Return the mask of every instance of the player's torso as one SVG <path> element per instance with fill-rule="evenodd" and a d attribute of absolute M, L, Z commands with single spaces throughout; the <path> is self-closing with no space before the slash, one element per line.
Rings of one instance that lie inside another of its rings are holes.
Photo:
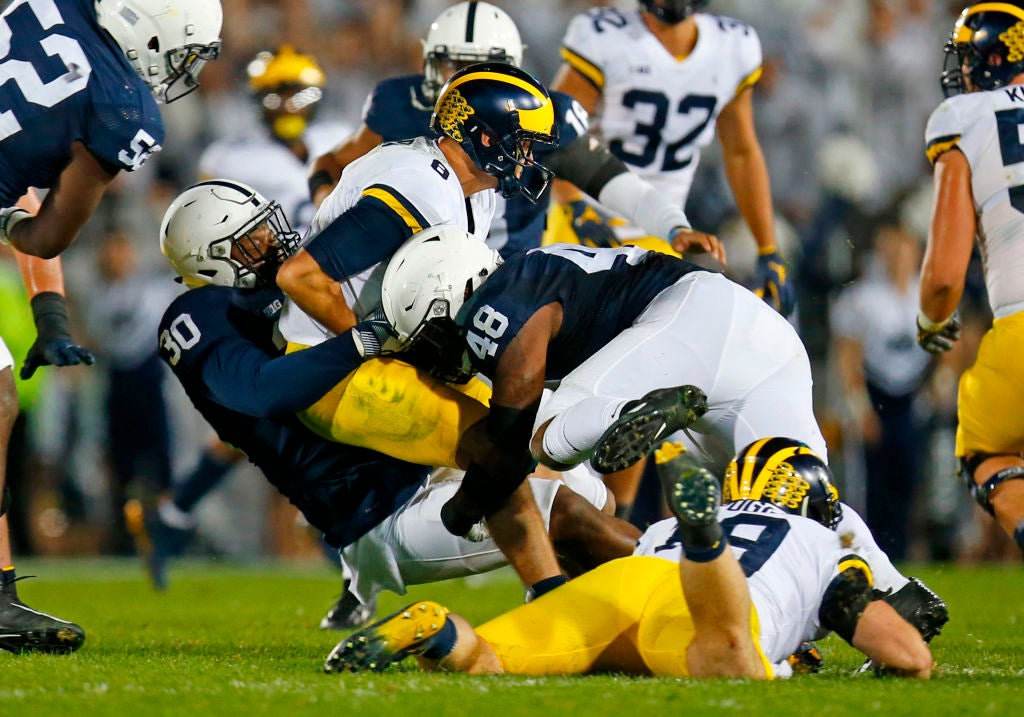
<path fill-rule="evenodd" d="M 943 102 L 929 120 L 926 139 L 930 153 L 950 143 L 964 153 L 971 167 L 971 185 L 978 222 L 978 236 L 984 262 L 986 284 L 993 313 L 1000 318 L 1024 309 L 1024 178 L 1024 86 L 1011 85 L 1002 89 L 958 95 Z"/>
<path fill-rule="evenodd" d="M 837 573 L 838 562 L 847 551 L 843 550 L 835 533 L 810 520 L 791 515 L 772 505 L 758 501 L 738 501 L 721 506 L 718 516 L 731 548 L 746 576 L 759 621 L 761 644 L 770 662 L 777 663 L 792 654 L 802 641 L 821 637 L 818 613 L 824 593 Z M 675 562 L 680 559 L 681 547 L 675 518 L 651 525 L 640 539 L 634 554 L 659 557 Z"/>
<path fill-rule="evenodd" d="M 600 7 L 574 20 L 566 36 L 565 47 L 572 53 L 565 58 L 578 69 L 573 54 L 592 64 L 602 81 L 602 99 L 595 131 L 616 155 L 640 174 L 681 201 L 685 200 L 699 160 L 700 149 L 713 141 L 716 117 L 761 63 L 760 43 L 753 29 L 734 19 L 704 14 L 697 14 L 698 40 L 691 54 L 682 60 L 676 59 L 646 27 L 639 12 Z"/>
<path fill-rule="evenodd" d="M 128 170 L 137 168 L 163 142 L 164 129 L 153 94 L 131 67 L 112 38 L 97 24 L 92 0 L 71 0 L 59 4 L 52 0 L 37 0 L 10 4 L 0 18 L 0 34 L 7 34 L 7 42 L 0 51 L 0 150 L 0 204 L 11 205 L 29 186 L 51 188 L 70 158 L 71 142 L 81 140 L 91 152 L 109 165 Z"/>
<path fill-rule="evenodd" d="M 687 273 L 699 269 L 687 262 L 633 247 L 614 249 L 593 249 L 569 244 L 555 244 L 513 257 L 473 294 L 460 311 L 456 321 L 467 329 L 466 339 L 474 365 L 485 375 L 493 377 L 501 354 L 530 317 L 543 306 L 555 302 L 562 304 L 563 316 L 558 335 L 551 343 L 547 351 L 546 379 L 561 379 L 630 325 L 656 295 Z"/>
<path fill-rule="evenodd" d="M 433 108 L 433 104 L 424 97 L 421 89 L 424 78 L 422 74 L 387 79 L 379 83 L 368 97 L 363 109 L 363 121 L 369 129 L 382 137 L 382 142 L 391 142 L 423 136 L 435 136 L 429 126 Z"/>

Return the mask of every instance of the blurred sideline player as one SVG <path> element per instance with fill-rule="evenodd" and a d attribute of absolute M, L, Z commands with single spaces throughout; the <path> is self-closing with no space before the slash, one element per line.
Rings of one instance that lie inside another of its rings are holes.
<path fill-rule="evenodd" d="M 995 321 L 981 342 L 975 362 L 961 377 L 958 390 L 956 451 L 961 463 L 961 477 L 980 506 L 993 516 L 1024 553 L 1024 392 L 1020 357 L 1024 349 L 1024 200 L 1022 193 L 1024 150 L 1020 132 L 1024 117 L 1024 6 L 1016 2 L 974 3 L 961 12 L 946 46 L 946 67 L 941 80 L 947 99 L 933 112 L 926 129 L 927 157 L 934 165 L 935 207 L 922 269 L 920 310 L 917 321 L 919 345 L 934 354 L 948 350 L 959 337 L 960 325 L 956 310 L 961 297 L 973 244 L 977 235 L 984 261 L 985 284 Z"/>
<path fill-rule="evenodd" d="M 0 62 L 5 80 L 0 87 L 0 114 L 5 118 L 0 135 L 0 242 L 10 242 L 21 252 L 45 258 L 57 256 L 75 240 L 80 230 L 93 213 L 110 183 L 121 170 L 134 171 L 162 146 L 165 131 L 157 103 L 177 100 L 197 87 L 202 66 L 219 55 L 222 14 L 220 0 L 71 0 L 59 4 L 52 0 L 17 1 L 7 5 L 0 17 L 6 37 L 3 55 L 18 58 Z M 30 187 L 50 189 L 36 214 L 14 205 Z"/>
<path fill-rule="evenodd" d="M 708 0 L 639 0 L 640 10 L 623 11 L 610 7 L 595 8 L 572 19 L 563 40 L 562 55 L 564 62 L 551 88 L 572 95 L 589 114 L 599 109 L 600 138 L 612 153 L 681 208 L 685 205 L 702 150 L 717 133 L 722 147 L 726 173 L 740 211 L 758 246 L 757 291 L 775 308 L 787 316 L 794 310 L 795 292 L 776 244 L 768 173 L 754 127 L 752 89 L 761 74 L 761 47 L 755 30 L 732 18 L 697 13 Z M 602 214 L 564 189 L 560 199 L 570 206 L 574 228 L 580 240 L 610 238 L 611 232 L 602 229 Z M 554 242 L 565 240 L 565 234 L 553 237 Z"/>
<path fill-rule="evenodd" d="M 444 529 L 437 515 L 459 483 L 453 479 L 421 487 L 428 469 L 362 448 L 326 441 L 306 429 L 294 415 L 364 361 L 359 348 L 374 328 L 368 322 L 308 349 L 285 355 L 275 339 L 275 325 L 284 297 L 273 281 L 281 261 L 296 249 L 298 237 L 290 231 L 279 207 L 245 186 L 229 180 L 213 180 L 188 188 L 169 207 L 161 230 L 161 246 L 171 265 L 192 289 L 176 299 L 161 322 L 161 353 L 195 405 L 223 439 L 239 448 L 336 548 L 344 548 L 356 573 L 355 589 L 367 601 L 383 588 L 405 593 L 406 584 L 444 579 L 492 569 L 507 563 L 493 540 L 481 533 L 472 541 L 455 538 Z M 590 506 L 602 504 L 607 496 L 601 483 L 593 480 L 582 498 L 560 481 L 536 480 L 530 483 L 560 554 L 573 556 L 577 571 L 631 551 L 639 532 Z"/>
<path fill-rule="evenodd" d="M 379 670 L 414 653 L 425 668 L 481 674 L 578 674 L 605 672 L 678 677 L 769 679 L 790 674 L 786 659 L 805 642 L 834 632 L 892 675 L 928 679 L 933 658 L 921 635 L 889 603 L 874 599 L 872 567 L 866 559 L 843 546 L 833 531 L 839 518 L 838 497 L 822 461 L 801 444 L 791 441 L 787 459 L 804 450 L 806 454 L 793 468 L 769 453 L 767 463 L 751 464 L 739 457 L 730 465 L 724 505 L 718 479 L 680 454 L 678 444 L 665 444 L 656 457 L 666 496 L 675 517 L 653 525 L 641 538 L 634 555 L 601 566 L 542 597 L 473 629 L 465 620 L 432 601 L 418 602 L 342 640 L 326 660 L 325 672 Z"/>
<path fill-rule="evenodd" d="M 13 426 L 19 410 L 18 397 L 13 371 L 14 359 L 0 336 L 0 648 L 16 653 L 29 652 L 69 653 L 79 648 L 85 640 L 85 632 L 80 626 L 28 607 L 19 598 L 16 586 L 17 577 L 12 554 L 8 519 L 6 515 L 6 473 L 9 443 Z M 61 260 L 57 258 L 47 260 L 15 253 L 30 300 L 37 331 L 37 337 L 23 363 L 20 373 L 22 379 L 28 380 L 41 365 L 65 366 L 94 363 L 94 358 L 88 350 L 74 344 L 70 336 L 64 296 L 64 284 Z M 31 192 L 18 203 L 30 210 L 38 210 L 38 198 Z"/>
<path fill-rule="evenodd" d="M 317 207 L 336 184 L 343 169 L 382 143 L 432 135 L 430 121 L 440 87 L 457 71 L 477 62 L 504 62 L 518 66 L 522 64 L 524 48 L 517 27 L 507 13 L 490 3 L 472 1 L 455 4 L 436 17 L 423 41 L 424 73 L 387 79 L 375 86 L 364 105 L 363 122 L 354 134 L 330 152 L 318 158 L 311 169 L 310 190 Z M 715 259 L 725 260 L 716 238 L 691 230 L 681 205 L 673 204 L 629 171 L 625 165 L 587 135 L 587 114 L 566 94 L 552 92 L 559 144 L 555 147 L 537 149 L 535 158 L 557 176 L 564 177 L 653 234 L 672 243 L 678 251 L 711 251 Z M 486 243 L 506 256 L 540 245 L 545 224 L 548 195 L 546 191 L 536 203 L 521 197 L 500 198 Z"/>

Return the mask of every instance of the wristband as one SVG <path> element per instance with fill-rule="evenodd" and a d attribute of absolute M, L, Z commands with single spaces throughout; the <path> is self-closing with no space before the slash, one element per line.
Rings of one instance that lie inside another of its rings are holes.
<path fill-rule="evenodd" d="M 926 332 L 930 332 L 938 330 L 944 327 L 949 322 L 952 317 L 952 315 L 941 321 L 937 322 L 932 321 L 924 312 L 923 310 L 920 310 L 917 318 L 917 322 L 920 329 Z"/>
<path fill-rule="evenodd" d="M 337 184 L 329 171 L 325 169 L 321 169 L 312 174 L 308 180 L 308 186 L 310 198 L 314 198 L 318 190 L 324 186 L 332 186 Z"/>

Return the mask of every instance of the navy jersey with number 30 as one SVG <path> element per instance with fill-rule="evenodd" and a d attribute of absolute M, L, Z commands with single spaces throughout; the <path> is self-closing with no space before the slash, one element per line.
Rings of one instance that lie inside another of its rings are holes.
<path fill-rule="evenodd" d="M 501 355 L 529 318 L 544 305 L 559 301 L 563 309 L 563 320 L 558 334 L 548 347 L 545 379 L 560 380 L 632 324 L 655 296 L 688 273 L 703 269 L 684 260 L 634 247 L 596 249 L 557 243 L 519 255 L 502 265 L 464 304 L 455 321 L 466 330 L 466 339 L 473 366 L 486 376 L 493 377 Z"/>
<path fill-rule="evenodd" d="M 15 0 L 0 14 L 0 206 L 12 206 L 30 187 L 51 188 L 69 161 L 72 142 L 79 141 L 109 169 L 137 169 L 151 153 L 159 150 L 164 138 L 164 126 L 150 88 L 136 73 L 113 38 L 98 24 L 93 0 Z"/>

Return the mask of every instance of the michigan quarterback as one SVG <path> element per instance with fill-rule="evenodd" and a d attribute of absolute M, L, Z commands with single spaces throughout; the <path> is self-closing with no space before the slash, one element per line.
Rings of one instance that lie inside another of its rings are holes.
<path fill-rule="evenodd" d="M 431 113 L 441 86 L 454 72 L 476 62 L 504 62 L 518 66 L 522 63 L 524 49 L 517 27 L 507 13 L 490 3 L 473 0 L 452 5 L 435 19 L 423 41 L 424 73 L 387 79 L 375 86 L 364 105 L 362 124 L 352 136 L 330 152 L 318 158 L 311 171 L 310 191 L 318 205 L 337 182 L 343 169 L 381 143 L 429 134 Z M 556 176 L 565 178 L 655 236 L 671 241 L 676 251 L 709 252 L 724 263 L 725 256 L 715 237 L 692 230 L 680 204 L 676 204 L 646 183 L 588 135 L 588 116 L 569 94 L 551 92 L 559 141 L 557 147 L 536 147 L 536 158 Z M 506 256 L 540 245 L 549 195 L 546 191 L 537 203 L 522 197 L 500 198 L 486 242 Z"/>
<path fill-rule="evenodd" d="M 835 632 L 893 675 L 928 679 L 932 669 L 932 656 L 921 635 L 887 602 L 873 598 L 871 564 L 841 544 L 833 531 L 839 519 L 838 495 L 822 460 L 801 443 L 776 437 L 766 453 L 757 446 L 735 458 L 726 475 L 725 504 L 717 478 L 680 456 L 678 444 L 664 444 L 656 456 L 668 503 L 676 517 L 653 525 L 642 537 L 633 556 L 607 563 L 538 599 L 475 628 L 437 603 L 422 600 L 342 640 L 326 660 L 325 672 L 379 670 L 414 653 L 426 668 L 489 674 L 502 673 L 535 675 L 607 672 L 678 677 L 763 679 L 786 675 L 786 659 L 804 642 Z"/>
<path fill-rule="evenodd" d="M 926 154 L 934 165 L 935 207 L 922 269 L 918 342 L 932 353 L 946 352 L 959 337 L 960 323 L 956 312 L 976 235 L 984 261 L 985 282 L 995 322 L 982 340 L 975 363 L 960 377 L 956 453 L 961 461 L 961 475 L 974 498 L 1024 550 L 1024 420 L 1020 408 L 1024 401 L 1020 357 L 1024 349 L 1024 133 L 1024 6 L 1019 1 L 973 3 L 962 12 L 946 46 L 947 60 L 941 83 L 949 96 L 933 113 L 926 127 Z"/>
<path fill-rule="evenodd" d="M 598 111 L 599 137 L 618 158 L 681 207 L 685 205 L 702 150 L 718 134 L 723 153 L 726 174 L 739 209 L 758 246 L 757 289 L 772 306 L 787 316 L 794 308 L 796 294 L 776 245 L 768 171 L 754 128 L 752 88 L 761 75 L 762 49 L 755 29 L 729 17 L 700 13 L 709 0 L 639 0 L 639 10 L 625 11 L 610 7 L 597 7 L 572 19 L 562 42 L 562 66 L 551 88 L 572 95 L 589 114 Z"/>
<path fill-rule="evenodd" d="M 107 187 L 121 170 L 135 171 L 164 142 L 164 128 L 157 102 L 171 102 L 196 89 L 201 68 L 220 53 L 221 0 L 71 0 L 59 3 L 54 0 L 16 1 L 8 4 L 0 16 L 0 34 L 6 38 L 2 44 L 0 98 L 0 242 L 10 242 L 21 252 L 47 258 L 56 256 L 69 246 L 97 207 Z M 36 215 L 14 205 L 30 187 L 50 189 Z"/>

